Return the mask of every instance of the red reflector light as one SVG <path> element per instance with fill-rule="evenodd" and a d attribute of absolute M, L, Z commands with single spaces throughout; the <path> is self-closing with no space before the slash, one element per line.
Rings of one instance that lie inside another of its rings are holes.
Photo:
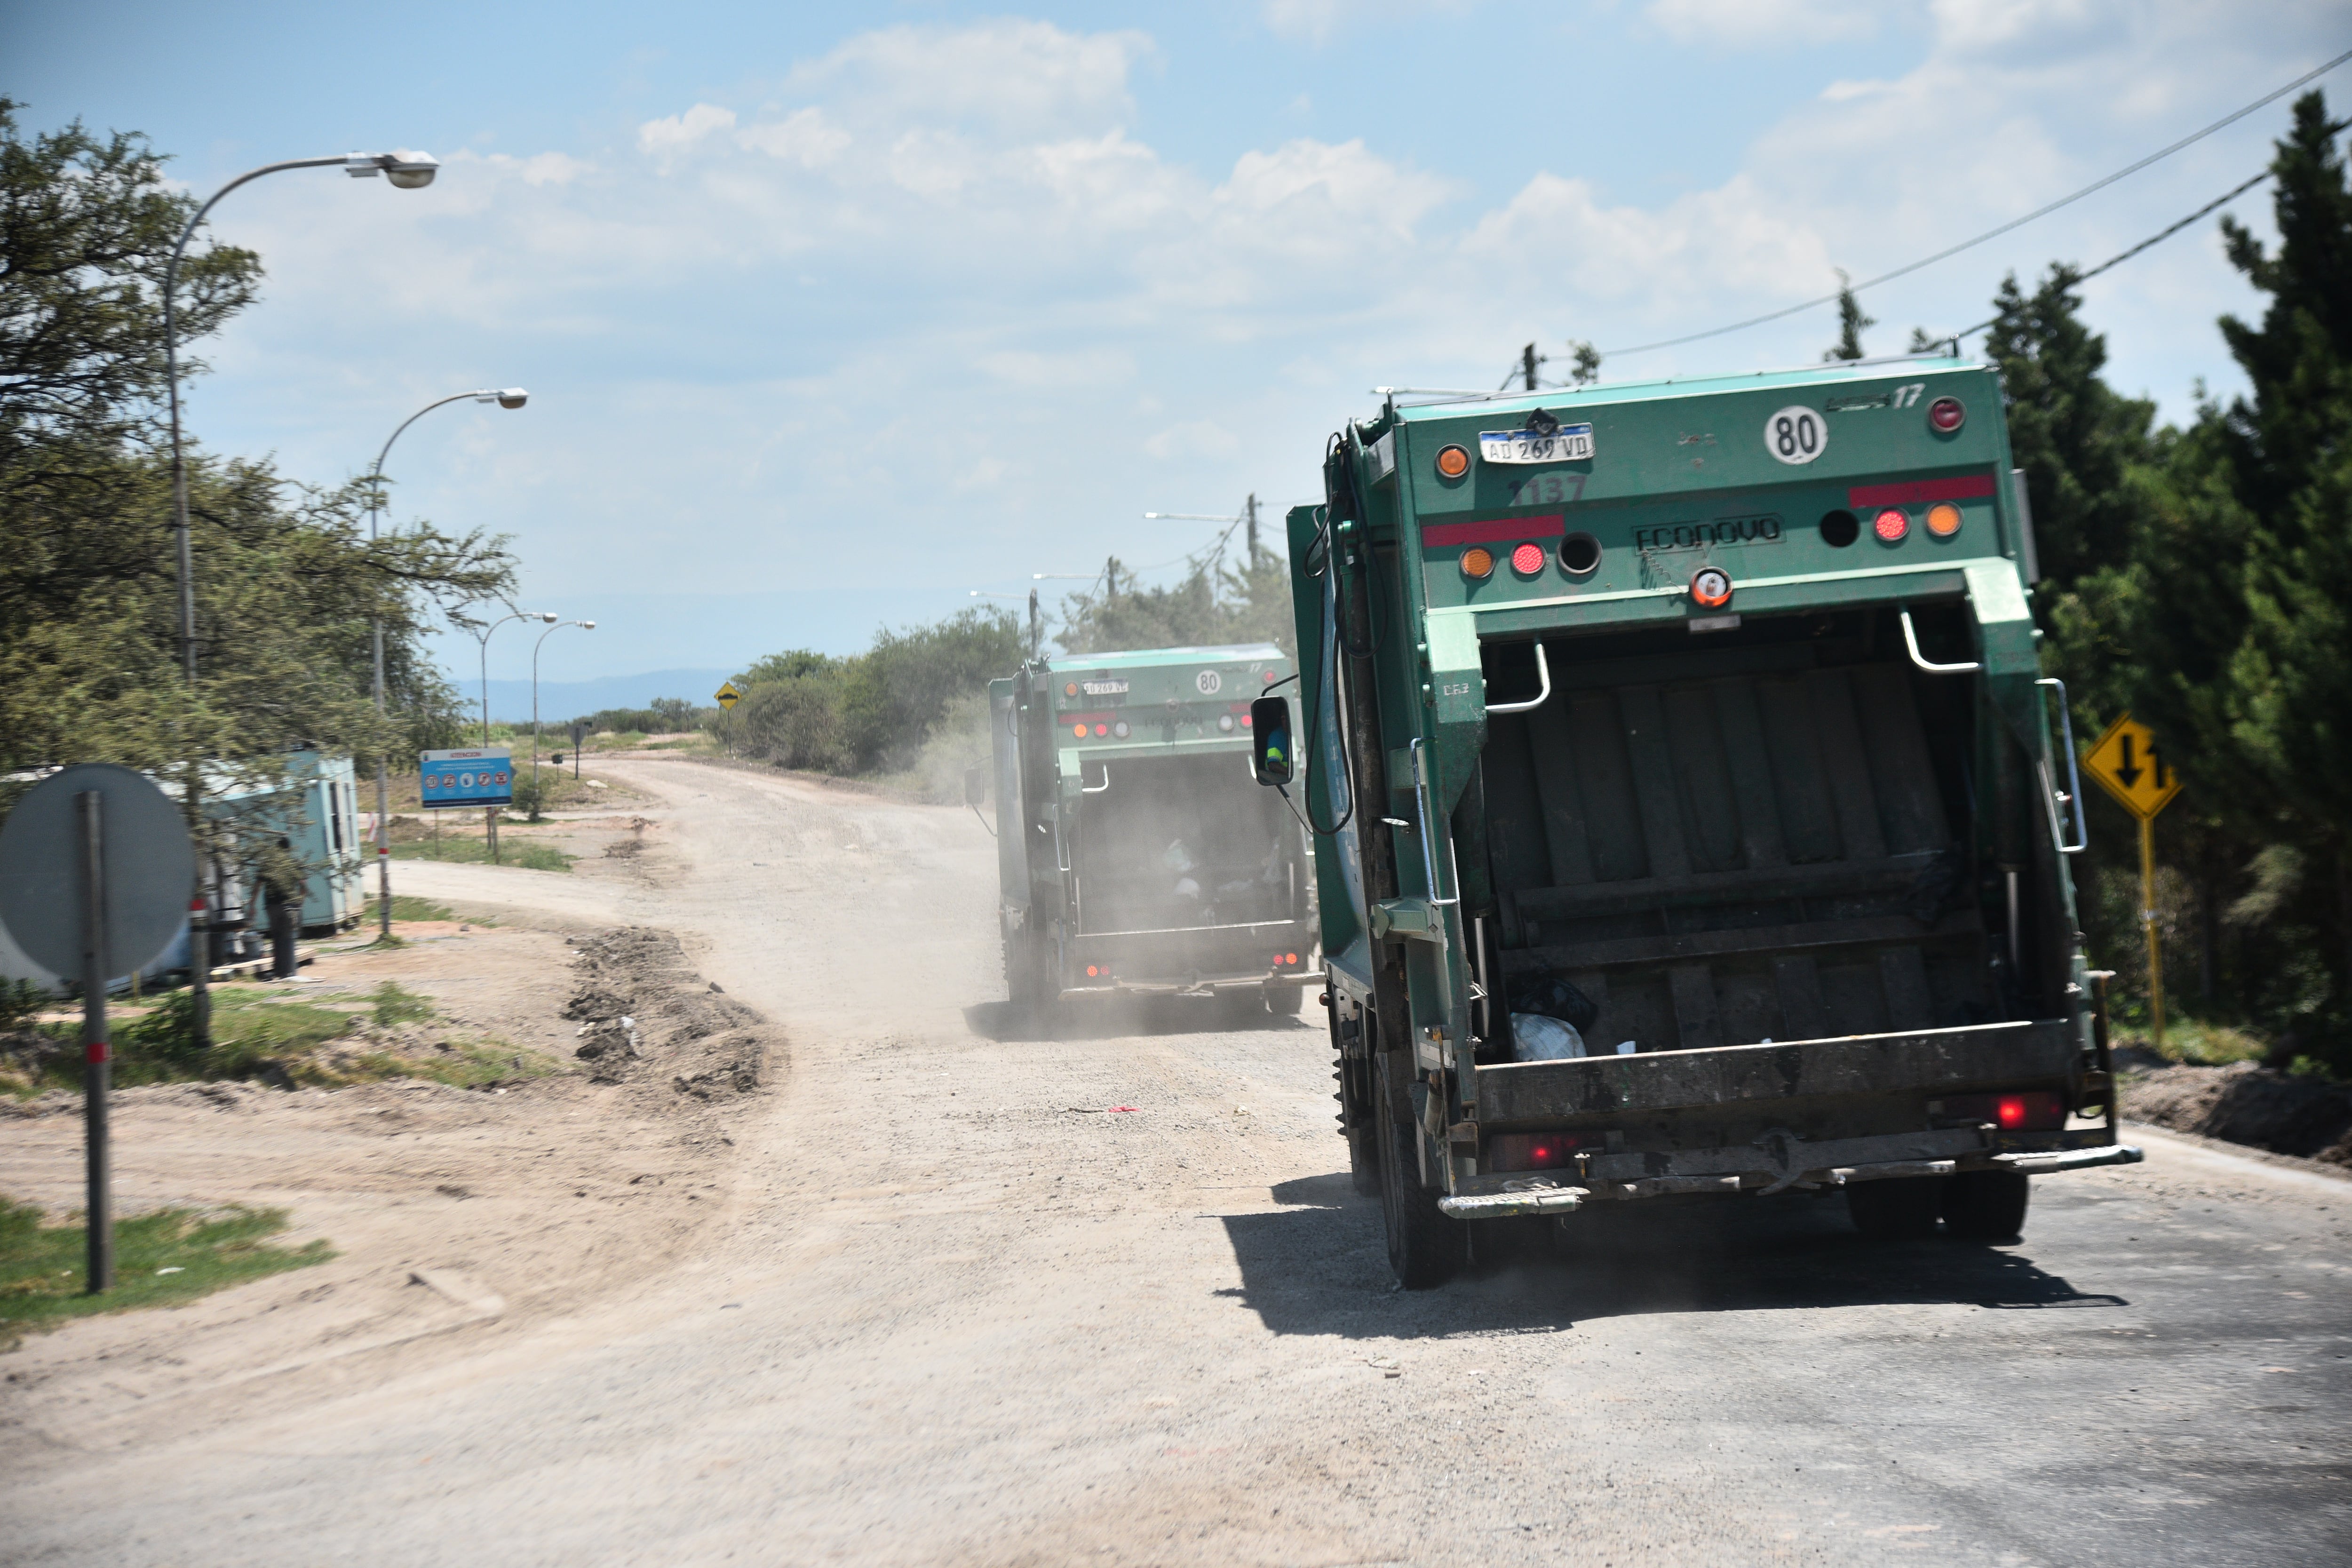
<path fill-rule="evenodd" d="M 1887 508 L 1878 512 L 1874 520 L 1873 526 L 1875 536 L 1884 542 L 1893 543 L 1900 542 L 1907 532 L 1909 521 L 1906 512 L 1898 508 Z"/>
<path fill-rule="evenodd" d="M 1097 737 L 1103 737 L 1108 734 L 1108 724 L 1098 722 L 1093 728 L 1093 733 Z"/>
<path fill-rule="evenodd" d="M 1532 542 L 1525 542 L 1515 547 L 1510 557 L 1514 571 L 1524 576 L 1534 576 L 1541 573 L 1546 563 L 1546 551 L 1540 546 Z"/>
<path fill-rule="evenodd" d="M 1581 1142 L 1598 1146 L 1600 1135 L 1556 1132 L 1530 1134 L 1496 1134 L 1485 1140 L 1486 1168 L 1496 1172 L 1562 1168 L 1571 1164 Z"/>
<path fill-rule="evenodd" d="M 1949 434 L 1960 428 L 1966 418 L 1964 406 L 1958 398 L 1943 397 L 1936 400 L 1930 405 L 1928 419 L 1932 428 L 1939 433 Z"/>
<path fill-rule="evenodd" d="M 1248 729 L 1252 726 L 1252 717 L 1247 712 L 1239 716 L 1239 722 L 1242 728 Z"/>
<path fill-rule="evenodd" d="M 1948 1097 L 1941 1101 L 1937 1114 L 1943 1124 L 1991 1122 L 2000 1131 L 2053 1131 L 2064 1128 L 2066 1118 L 2064 1098 L 2059 1091 L 2042 1090 Z"/>
<path fill-rule="evenodd" d="M 2027 1121 L 2028 1110 L 2026 1097 L 2020 1095 L 2000 1097 L 1997 1102 L 1996 1120 L 1999 1125 L 2005 1130 L 2022 1128 Z"/>

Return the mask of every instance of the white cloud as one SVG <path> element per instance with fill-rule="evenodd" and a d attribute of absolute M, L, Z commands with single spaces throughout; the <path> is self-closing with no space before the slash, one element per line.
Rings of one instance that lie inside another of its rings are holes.
<path fill-rule="evenodd" d="M 1142 445 L 1150 456 L 1164 462 L 1188 458 L 1228 457 L 1240 449 L 1240 442 L 1230 431 L 1212 421 L 1192 421 L 1167 427 L 1149 437 Z"/>
<path fill-rule="evenodd" d="M 1737 48 L 1812 46 L 1873 36 L 1877 26 L 1877 14 L 1885 7 L 1849 0 L 1651 0 L 1643 14 L 1675 43 Z"/>
<path fill-rule="evenodd" d="M 1261 13 L 1265 26 L 1277 36 L 1323 45 L 1339 34 L 1419 15 L 1462 12 L 1472 8 L 1476 0 L 1265 0 Z"/>
<path fill-rule="evenodd" d="M 738 118 L 733 110 L 705 103 L 698 103 L 681 114 L 646 121 L 637 130 L 640 150 L 656 156 L 672 155 L 691 147 L 713 132 L 733 128 Z"/>
<path fill-rule="evenodd" d="M 1005 19 L 961 27 L 901 26 L 854 37 L 820 60 L 793 70 L 785 85 L 792 97 L 840 96 L 884 120 L 971 122 L 1014 136 L 1082 128 L 1097 131 L 1125 121 L 1133 111 L 1127 81 L 1132 67 L 1154 49 L 1150 37 L 1138 31 L 1075 34 L 1041 21 Z"/>
<path fill-rule="evenodd" d="M 832 163 L 852 143 L 851 134 L 832 123 L 819 108 L 803 108 L 778 121 L 745 126 L 736 133 L 737 144 L 813 169 Z"/>

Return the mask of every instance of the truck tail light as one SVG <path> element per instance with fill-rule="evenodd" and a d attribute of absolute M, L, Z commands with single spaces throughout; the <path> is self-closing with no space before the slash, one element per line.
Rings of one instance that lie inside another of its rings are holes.
<path fill-rule="evenodd" d="M 2063 1095 L 2055 1090 L 2039 1090 L 1948 1097 L 1930 1104 L 1929 1111 L 1943 1122 L 1991 1123 L 2003 1131 L 2063 1130 L 2067 1117 Z"/>
<path fill-rule="evenodd" d="M 1602 1140 L 1599 1133 L 1549 1132 L 1545 1133 L 1495 1134 L 1485 1139 L 1486 1164 L 1491 1172 L 1554 1169 L 1570 1166 L 1578 1152 L 1598 1146 Z"/>
<path fill-rule="evenodd" d="M 1948 502 L 1940 502 L 1929 508 L 1925 520 L 1928 531 L 1937 538 L 1950 538 L 1958 531 L 1962 524 L 1962 514 L 1958 507 Z"/>
<path fill-rule="evenodd" d="M 1467 449 L 1459 445 L 1450 444 L 1440 448 L 1435 456 L 1434 466 L 1440 477 L 1449 479 L 1460 479 L 1469 471 L 1470 458 Z"/>
<path fill-rule="evenodd" d="M 1909 518 L 1903 509 L 1891 507 L 1880 510 L 1874 519 L 1873 527 L 1875 535 L 1882 542 L 1895 543 L 1903 540 L 1908 532 Z"/>
<path fill-rule="evenodd" d="M 1465 576 L 1475 580 L 1482 580 L 1491 575 L 1496 564 L 1493 553 L 1485 548 L 1475 546 L 1465 551 L 1460 559 L 1460 569 Z"/>
<path fill-rule="evenodd" d="M 1948 396 L 1936 399 L 1930 405 L 1928 412 L 1928 422 L 1934 430 L 1942 434 L 1949 434 L 1957 431 L 1964 425 L 1966 415 L 1964 406 L 1958 399 Z"/>
<path fill-rule="evenodd" d="M 1514 571 L 1524 576 L 1531 577 L 1542 573 L 1546 563 L 1546 552 L 1541 546 L 1532 542 L 1523 542 L 1512 551 L 1511 561 Z"/>

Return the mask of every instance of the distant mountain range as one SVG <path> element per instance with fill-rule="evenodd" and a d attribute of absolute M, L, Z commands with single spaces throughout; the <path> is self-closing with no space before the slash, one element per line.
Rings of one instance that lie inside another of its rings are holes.
<path fill-rule="evenodd" d="M 539 715 L 543 723 L 553 724 L 613 708 L 643 708 L 660 698 L 683 698 L 699 706 L 709 706 L 717 689 L 735 672 L 721 668 L 686 668 L 570 681 L 541 680 L 538 686 Z M 526 722 L 532 717 L 532 687 L 528 679 L 491 679 L 487 683 L 492 721 Z M 459 679 L 457 689 L 478 716 L 482 689 L 479 680 Z"/>

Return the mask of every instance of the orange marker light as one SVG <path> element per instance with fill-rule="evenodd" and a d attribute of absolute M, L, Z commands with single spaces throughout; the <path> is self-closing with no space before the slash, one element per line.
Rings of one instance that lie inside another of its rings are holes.
<path fill-rule="evenodd" d="M 1440 477 L 1450 479 L 1460 479 L 1468 472 L 1471 458 L 1465 448 L 1459 445 L 1449 445 L 1441 448 L 1435 457 L 1435 468 Z"/>
<path fill-rule="evenodd" d="M 1925 517 L 1926 524 L 1930 533 L 1938 539 L 1950 538 L 1959 531 L 1962 523 L 1962 516 L 1958 508 L 1948 502 L 1941 502 L 1931 507 Z"/>
<path fill-rule="evenodd" d="M 1075 697 L 1077 693 L 1078 688 L 1075 682 L 1066 683 L 1065 691 L 1066 697 Z"/>
<path fill-rule="evenodd" d="M 1073 724 L 1073 731 L 1074 737 L 1083 739 L 1087 735 L 1087 727 L 1083 723 Z"/>
<path fill-rule="evenodd" d="M 1465 552 L 1460 560 L 1461 570 L 1466 577 L 1475 580 L 1482 580 L 1491 575 L 1495 568 L 1495 559 L 1491 552 L 1482 547 L 1472 547 Z"/>
<path fill-rule="evenodd" d="M 1875 536 L 1882 542 L 1889 543 L 1898 542 L 1906 537 L 1908 528 L 1908 513 L 1898 508 L 1887 508 L 1878 512 L 1874 520 L 1873 527 Z"/>

